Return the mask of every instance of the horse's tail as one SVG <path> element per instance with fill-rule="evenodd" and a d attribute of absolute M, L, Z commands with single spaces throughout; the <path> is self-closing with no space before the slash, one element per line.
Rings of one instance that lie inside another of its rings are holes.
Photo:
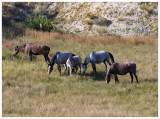
<path fill-rule="evenodd" d="M 113 55 L 109 52 L 108 52 L 110 56 L 112 63 L 115 63 Z"/>
<path fill-rule="evenodd" d="M 48 51 L 50 52 L 50 47 L 48 47 Z"/>
<path fill-rule="evenodd" d="M 73 55 L 71 56 L 75 56 L 75 54 L 70 53 Z"/>

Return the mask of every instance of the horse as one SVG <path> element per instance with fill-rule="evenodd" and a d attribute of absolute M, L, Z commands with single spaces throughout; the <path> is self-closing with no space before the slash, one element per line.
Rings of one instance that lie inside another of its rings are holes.
<path fill-rule="evenodd" d="M 67 59 L 72 56 L 76 56 L 74 54 L 67 52 L 56 52 L 56 53 L 53 57 L 50 63 L 49 65 L 48 63 L 48 73 L 50 74 L 52 72 L 54 64 L 56 63 L 57 65 L 57 67 L 59 71 L 59 72 L 61 76 L 61 64 L 64 64 L 65 66 L 65 73 L 67 69 L 66 63 Z"/>
<path fill-rule="evenodd" d="M 87 69 L 88 62 L 89 63 L 93 64 L 92 65 L 93 70 L 96 74 L 96 65 L 94 64 L 98 63 L 96 64 L 103 62 L 105 66 L 105 72 L 107 72 L 107 69 L 106 60 L 110 66 L 111 64 L 109 60 L 111 58 L 112 63 L 116 62 L 114 60 L 114 59 L 113 55 L 109 52 L 103 51 L 97 51 L 99 52 L 92 51 L 86 58 L 83 65 L 83 72 L 84 74 Z"/>
<path fill-rule="evenodd" d="M 128 62 L 126 63 L 113 63 L 107 73 L 106 77 L 105 78 L 105 82 L 108 84 L 110 81 L 110 75 L 113 74 L 114 74 L 115 78 L 115 83 L 119 83 L 119 81 L 117 75 L 117 74 L 122 75 L 126 75 L 124 74 L 130 73 L 131 79 L 131 83 L 133 83 L 133 73 L 136 79 L 136 82 L 139 83 L 138 80 L 138 78 L 136 74 L 136 64 L 132 62 Z"/>
<path fill-rule="evenodd" d="M 48 46 L 44 45 L 40 45 L 29 43 L 30 44 L 25 44 L 17 46 L 14 48 L 14 55 L 16 56 L 19 52 L 20 51 L 24 52 L 29 55 L 29 60 L 32 61 L 32 55 L 43 55 L 45 59 L 46 63 L 48 61 L 50 64 L 50 60 L 48 56 L 48 55 L 50 51 L 50 48 Z"/>
<path fill-rule="evenodd" d="M 66 63 L 68 70 L 68 75 L 69 73 L 71 77 L 72 73 L 72 71 L 73 73 L 76 68 L 76 72 L 77 74 L 78 67 L 79 65 L 80 71 L 81 74 L 81 67 L 82 61 L 80 56 L 72 56 L 68 58 Z"/>

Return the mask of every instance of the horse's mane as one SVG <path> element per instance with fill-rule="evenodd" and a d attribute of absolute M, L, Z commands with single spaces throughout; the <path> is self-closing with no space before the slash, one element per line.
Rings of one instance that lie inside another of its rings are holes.
<path fill-rule="evenodd" d="M 88 55 L 85 59 L 84 64 L 85 66 L 87 64 L 86 61 L 88 57 Z"/>
<path fill-rule="evenodd" d="M 61 52 L 56 52 L 56 53 L 51 60 L 50 64 L 53 65 L 54 64 L 57 57 L 57 55 Z"/>
<path fill-rule="evenodd" d="M 70 53 L 73 55 L 71 56 L 75 56 L 75 54 Z"/>

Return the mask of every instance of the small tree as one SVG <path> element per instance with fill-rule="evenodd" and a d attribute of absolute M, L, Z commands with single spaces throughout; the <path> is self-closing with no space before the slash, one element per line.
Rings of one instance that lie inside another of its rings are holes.
<path fill-rule="evenodd" d="M 45 17 L 41 15 L 40 14 L 37 18 L 37 16 L 35 13 L 34 17 L 29 16 L 29 24 L 30 28 L 38 30 L 49 31 L 50 32 L 53 28 L 54 30 L 54 28 L 50 22 L 47 18 L 48 17 Z"/>

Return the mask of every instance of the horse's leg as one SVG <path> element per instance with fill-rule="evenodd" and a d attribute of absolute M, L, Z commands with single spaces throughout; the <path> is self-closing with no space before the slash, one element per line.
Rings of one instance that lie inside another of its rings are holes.
<path fill-rule="evenodd" d="M 78 65 L 76 68 L 76 72 L 74 73 L 77 73 L 78 69 Z"/>
<path fill-rule="evenodd" d="M 70 76 L 72 76 L 72 68 L 70 66 Z"/>
<path fill-rule="evenodd" d="M 68 65 L 68 76 L 69 74 L 70 69 Z"/>
<path fill-rule="evenodd" d="M 81 73 L 81 63 L 79 66 L 80 70 L 80 75 Z"/>
<path fill-rule="evenodd" d="M 29 53 L 29 60 L 32 61 L 32 55 L 33 54 Z"/>
<path fill-rule="evenodd" d="M 107 66 L 105 62 L 106 61 L 103 62 L 105 66 L 105 73 L 107 73 Z"/>
<path fill-rule="evenodd" d="M 138 78 L 135 72 L 133 73 L 136 79 L 136 82 L 139 83 L 138 80 Z"/>
<path fill-rule="evenodd" d="M 61 65 L 59 64 L 57 66 L 60 74 L 61 76 Z"/>
<path fill-rule="evenodd" d="M 92 67 L 94 72 L 96 73 L 96 68 L 95 63 L 92 63 Z"/>
<path fill-rule="evenodd" d="M 50 64 L 50 60 L 48 55 L 47 53 L 46 58 Z"/>
<path fill-rule="evenodd" d="M 46 62 L 47 62 L 47 56 L 45 55 L 43 55 Z"/>
<path fill-rule="evenodd" d="M 131 79 L 131 83 L 133 83 L 133 75 L 131 71 L 130 73 Z"/>
<path fill-rule="evenodd" d="M 118 77 L 116 72 L 114 75 L 115 75 L 115 83 L 119 83 Z"/>
<path fill-rule="evenodd" d="M 110 59 L 106 60 L 111 67 L 111 64 L 109 60 Z"/>
<path fill-rule="evenodd" d="M 67 70 L 67 66 L 68 65 L 64 64 L 65 69 L 65 73 Z"/>

